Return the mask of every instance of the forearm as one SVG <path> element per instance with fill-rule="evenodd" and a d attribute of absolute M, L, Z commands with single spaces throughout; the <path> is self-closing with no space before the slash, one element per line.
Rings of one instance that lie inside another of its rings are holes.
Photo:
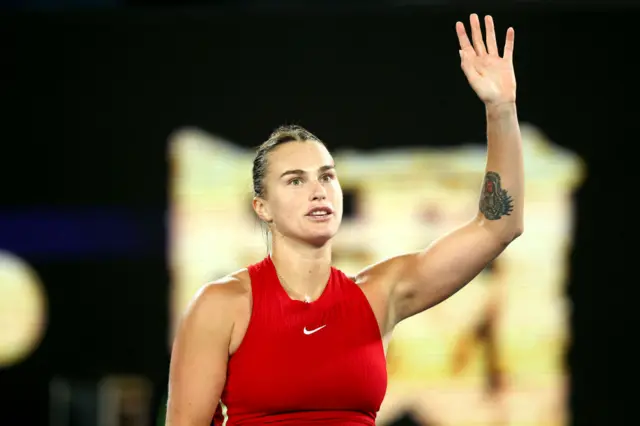
<path fill-rule="evenodd" d="M 521 137 L 517 115 L 516 102 L 494 106 L 490 105 L 486 107 L 488 148 L 486 172 L 480 197 L 478 218 L 483 226 L 495 233 L 499 238 L 509 242 L 521 234 L 523 230 L 524 173 Z"/>

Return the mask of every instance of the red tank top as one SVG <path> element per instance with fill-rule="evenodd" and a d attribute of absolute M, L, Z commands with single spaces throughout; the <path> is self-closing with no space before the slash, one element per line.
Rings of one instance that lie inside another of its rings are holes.
<path fill-rule="evenodd" d="M 281 286 L 271 258 L 267 257 L 262 261 L 249 267 L 253 300 L 251 318 L 244 338 L 236 352 L 230 357 L 227 368 L 227 378 L 214 419 L 215 426 L 258 425 L 274 423 L 281 425 L 375 425 L 375 418 L 385 395 L 387 384 L 386 361 L 379 327 L 369 303 L 361 289 L 341 271 L 333 268 L 326 288 L 318 300 L 311 303 L 292 300 Z"/>

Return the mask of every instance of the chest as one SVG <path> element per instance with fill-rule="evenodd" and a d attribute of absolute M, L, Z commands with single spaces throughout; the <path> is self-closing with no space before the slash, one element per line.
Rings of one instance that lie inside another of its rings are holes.
<path fill-rule="evenodd" d="M 322 410 L 337 410 L 366 409 L 377 411 L 385 393 L 387 381 L 386 362 L 377 322 L 370 308 L 348 303 L 334 303 L 322 306 L 300 303 L 284 304 L 263 312 L 249 324 L 241 351 L 229 361 L 228 385 L 244 389 L 243 396 L 261 406 L 253 408 L 266 412 L 283 411 L 291 409 Z"/>

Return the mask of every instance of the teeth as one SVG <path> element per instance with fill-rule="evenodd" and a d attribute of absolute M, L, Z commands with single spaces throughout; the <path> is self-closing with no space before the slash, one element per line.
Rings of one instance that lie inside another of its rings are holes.
<path fill-rule="evenodd" d="M 328 214 L 328 212 L 324 211 L 315 211 L 310 214 L 313 216 L 323 216 Z"/>

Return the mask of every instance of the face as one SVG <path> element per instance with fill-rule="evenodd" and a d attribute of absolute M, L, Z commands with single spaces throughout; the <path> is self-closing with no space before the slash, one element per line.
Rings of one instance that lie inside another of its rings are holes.
<path fill-rule="evenodd" d="M 336 234 L 341 223 L 343 206 L 343 195 L 337 176 L 332 156 L 322 144 L 312 141 L 283 143 L 268 154 L 268 167 L 265 179 L 266 199 L 254 199 L 254 208 L 259 216 L 271 225 L 273 231 L 288 237 L 304 241 L 316 245 L 322 245 Z"/>

